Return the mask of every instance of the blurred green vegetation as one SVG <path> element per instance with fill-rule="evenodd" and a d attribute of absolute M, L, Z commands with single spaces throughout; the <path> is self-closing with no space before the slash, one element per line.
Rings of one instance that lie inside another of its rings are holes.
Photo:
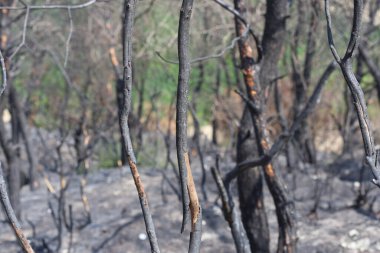
<path fill-rule="evenodd" d="M 95 16 L 86 9 L 73 13 L 74 29 L 67 70 L 79 91 L 83 92 L 85 84 L 92 83 L 84 96 L 88 99 L 89 115 L 89 128 L 98 129 L 100 123 L 113 120 L 113 124 L 109 128 L 117 132 L 117 110 L 115 88 L 115 78 L 108 54 L 109 47 L 115 47 L 120 63 L 122 53 L 119 36 L 120 24 L 121 7 L 110 3 L 98 9 Z M 156 55 L 158 51 L 164 58 L 177 61 L 177 35 L 179 2 L 168 1 L 155 5 L 148 14 L 139 18 L 135 25 L 134 38 L 134 70 L 135 86 L 133 90 L 133 113 L 137 112 L 139 100 L 138 93 L 144 82 L 143 120 L 153 105 L 157 106 L 153 118 L 158 121 L 167 120 L 168 107 L 176 95 L 178 72 L 178 65 L 165 62 Z M 22 99 L 28 101 L 30 113 L 36 126 L 50 130 L 55 130 L 59 127 L 73 130 L 82 116 L 81 111 L 83 103 L 73 87 L 68 88 L 63 75 L 50 57 L 43 57 L 42 62 L 36 62 L 31 55 L 18 58 L 23 61 L 20 74 L 15 77 L 13 82 Z M 192 20 L 191 57 L 196 58 L 218 53 L 234 39 L 233 18 L 220 9 L 205 8 L 200 4 L 194 10 L 194 15 L 200 17 Z M 192 64 L 190 84 L 189 101 L 195 101 L 197 115 L 201 126 L 211 125 L 214 104 L 217 69 L 221 63 L 221 59 L 210 59 L 202 62 L 204 71 L 201 89 L 196 95 L 193 91 L 200 81 L 199 62 Z M 51 45 L 63 59 L 65 51 L 65 42 L 69 27 L 67 25 L 68 15 L 59 11 L 41 13 L 44 20 L 60 27 L 49 30 L 41 24 L 33 28 L 43 46 L 52 39 Z M 325 97 L 329 99 L 327 108 L 317 108 L 317 113 L 341 115 L 346 110 L 343 95 L 345 84 L 340 71 L 336 71 L 329 79 L 324 91 Z M 308 90 L 309 95 L 332 58 L 327 46 L 324 28 L 324 18 L 322 14 L 320 29 L 321 35 L 318 35 L 312 73 L 312 82 Z M 281 81 L 287 89 L 292 89 L 290 60 L 292 56 L 290 45 L 297 20 L 297 13 L 289 17 L 288 29 L 288 41 L 280 61 L 278 75 L 288 75 Z M 233 63 L 231 50 L 223 56 L 227 67 L 220 70 L 220 93 L 225 96 L 229 88 L 233 90 L 238 88 L 234 74 L 236 67 Z M 109 144 L 99 145 L 98 155 L 101 167 L 114 167 L 120 155 L 112 145 L 119 145 L 117 140 Z M 341 35 L 336 37 L 336 43 L 339 53 L 346 45 L 346 38 L 350 29 L 345 18 L 334 18 L 333 25 L 339 27 Z M 160 139 L 157 145 L 145 145 L 140 157 L 156 156 L 157 149 L 163 149 Z M 302 66 L 306 49 L 307 33 L 305 32 L 300 40 L 296 51 Z M 366 71 L 361 83 L 365 90 L 373 88 L 374 80 Z M 258 34 L 262 33 L 264 18 L 252 16 L 254 27 Z M 61 123 L 61 106 L 68 91 L 70 95 L 65 113 L 68 119 Z M 42 65 L 42 73 L 37 82 L 30 86 L 34 70 L 37 65 Z M 288 106 L 285 110 L 291 111 L 293 93 L 282 99 Z M 377 42 L 380 38 L 380 31 L 374 31 L 367 40 Z M 376 117 L 377 107 L 371 104 L 369 108 L 370 117 Z M 149 3 L 140 3 L 138 12 L 142 12 Z M 152 158 L 140 162 L 153 166 Z M 230 76 L 231 85 L 227 83 L 226 70 Z M 152 101 L 151 96 L 157 92 L 161 94 Z M 205 16 L 208 20 L 207 28 L 205 24 Z M 295 6 L 291 11 L 296 12 Z M 254 15 L 261 15 L 260 11 Z M 257 5 L 260 1 L 254 1 Z M 114 118 L 108 116 L 114 114 Z"/>
<path fill-rule="evenodd" d="M 110 168 L 114 168 L 118 166 L 118 162 L 120 159 L 120 143 L 118 142 L 109 142 L 107 143 L 102 143 L 97 150 L 96 154 L 98 162 L 98 168 L 105 168 L 103 169 Z"/>

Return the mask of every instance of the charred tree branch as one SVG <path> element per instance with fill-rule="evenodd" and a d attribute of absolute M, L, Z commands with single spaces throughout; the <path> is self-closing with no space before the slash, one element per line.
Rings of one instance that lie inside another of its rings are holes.
<path fill-rule="evenodd" d="M 368 115 L 368 111 L 363 91 L 352 69 L 352 60 L 353 54 L 359 43 L 358 41 L 361 28 L 361 20 L 363 12 L 363 0 L 354 0 L 353 21 L 350 38 L 344 57 L 340 58 L 336 51 L 333 39 L 331 23 L 331 16 L 329 8 L 329 0 L 325 0 L 325 9 L 327 24 L 327 30 L 328 40 L 332 54 L 339 65 L 346 82 L 350 90 L 358 119 L 362 136 L 366 158 L 374 178 L 372 182 L 380 188 L 380 166 L 377 161 L 377 157 L 369 119 Z"/>
<path fill-rule="evenodd" d="M 202 227 L 202 213 L 201 206 L 198 199 L 189 159 L 187 133 L 187 121 L 188 99 L 189 88 L 190 70 L 191 67 L 190 62 L 189 48 L 190 44 L 190 20 L 193 7 L 193 0 L 183 0 L 180 12 L 178 35 L 178 45 L 179 67 L 176 114 L 176 134 L 177 156 L 179 168 L 183 209 L 183 217 L 181 231 L 182 233 L 191 215 L 191 230 L 189 252 L 196 253 L 200 251 Z"/>
<path fill-rule="evenodd" d="M 149 240 L 152 253 L 159 253 L 160 251 L 153 221 L 151 212 L 149 206 L 147 196 L 145 192 L 144 187 L 139 174 L 133 149 L 129 130 L 128 119 L 131 107 L 132 91 L 132 41 L 136 0 L 125 0 L 124 5 L 123 30 L 122 38 L 123 48 L 123 106 L 119 116 L 119 122 L 122 139 L 126 148 L 125 152 L 139 197 L 140 203 L 144 218 L 146 230 Z"/>

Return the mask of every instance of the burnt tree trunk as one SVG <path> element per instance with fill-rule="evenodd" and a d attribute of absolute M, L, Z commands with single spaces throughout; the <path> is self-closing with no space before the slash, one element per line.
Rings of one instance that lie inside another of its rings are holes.
<path fill-rule="evenodd" d="M 269 149 L 270 140 L 266 128 L 264 109 L 264 90 L 269 87 L 278 74 L 276 66 L 280 58 L 286 34 L 286 18 L 288 14 L 288 1 L 282 0 L 268 0 L 266 10 L 265 26 L 262 45 L 263 53 L 263 57 L 257 64 L 253 57 L 253 51 L 246 38 L 239 40 L 239 47 L 241 66 L 247 93 L 250 101 L 249 110 L 251 116 L 258 156 L 263 156 Z M 263 169 L 265 179 L 275 204 L 279 230 L 278 247 L 277 252 L 296 252 L 296 237 L 293 213 L 294 206 L 292 202 L 289 198 L 285 188 L 275 169 L 270 162 Z M 252 178 L 243 185 L 239 186 L 245 188 L 255 186 L 258 190 L 262 181 L 259 178 L 259 173 L 252 174 Z M 236 32 L 238 36 L 243 36 L 247 27 L 235 16 Z M 257 239 L 252 236 L 253 233 L 247 232 L 253 252 L 259 251 Z M 239 0 L 234 0 L 234 7 L 240 14 L 245 13 L 245 7 L 243 1 Z M 248 206 L 248 204 L 254 208 L 258 202 L 244 203 L 244 199 L 240 206 Z M 257 235 L 262 235 L 266 231 L 254 231 Z M 243 145 L 240 145 L 238 153 L 243 151 Z M 249 217 L 254 218 L 252 210 Z M 243 220 L 244 224 L 249 220 Z M 247 201 L 252 201 L 252 197 Z M 241 209 L 243 214 L 245 209 Z M 241 218 L 245 219 L 244 214 Z"/>
<path fill-rule="evenodd" d="M 295 40 L 292 46 L 292 55 L 291 60 L 293 72 L 292 74 L 292 78 L 294 85 L 294 92 L 293 117 L 295 120 L 307 102 L 307 89 L 310 85 L 311 79 L 311 71 L 316 45 L 316 37 L 318 30 L 318 15 L 320 7 L 317 1 L 313 1 L 309 4 L 301 0 L 298 0 L 298 19 L 296 29 L 294 36 Z M 312 135 L 306 119 L 302 122 L 302 127 L 297 130 L 294 136 L 294 143 L 299 154 L 301 154 L 301 161 L 309 163 L 316 163 L 315 147 Z M 298 52 L 300 45 L 299 43 L 302 36 L 306 31 L 305 25 L 308 21 L 306 14 L 309 11 L 309 23 L 307 32 L 306 49 L 302 66 L 300 63 L 302 60 Z"/>
<path fill-rule="evenodd" d="M 250 244 L 251 252 L 269 252 L 269 232 L 268 223 L 265 211 L 263 191 L 263 179 L 261 173 L 261 168 L 255 167 L 239 175 L 238 180 L 238 186 L 240 206 L 242 221 Z M 252 158 L 256 157 L 258 153 L 257 147 L 256 130 L 252 124 L 253 120 L 250 112 L 247 107 L 244 110 L 238 131 L 237 154 L 237 162 L 238 164 Z M 253 63 L 252 55 L 247 58 L 246 52 L 253 52 L 247 41 L 239 41 L 239 48 L 244 77 L 244 82 L 249 85 L 248 82 L 253 81 L 250 68 Z M 244 33 L 245 28 L 242 23 L 235 18 L 236 32 L 239 37 Z M 245 13 L 245 7 L 241 0 L 234 0 L 235 9 L 241 13 Z"/>
<path fill-rule="evenodd" d="M 263 192 L 263 179 L 261 167 L 256 167 L 241 173 L 238 177 L 238 187 L 240 207 L 243 224 L 248 238 L 249 239 L 252 252 L 269 252 L 269 230 L 267 216 L 265 210 Z M 237 151 L 237 164 L 255 158 L 258 152 L 256 143 L 254 130 L 252 126 L 252 122 L 251 115 L 247 107 L 244 110 L 240 125 L 238 132 Z"/>

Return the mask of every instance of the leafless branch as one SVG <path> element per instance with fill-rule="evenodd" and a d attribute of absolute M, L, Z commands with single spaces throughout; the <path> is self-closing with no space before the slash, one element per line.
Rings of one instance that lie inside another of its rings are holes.
<path fill-rule="evenodd" d="M 188 101 L 190 70 L 190 57 L 189 53 L 190 37 L 190 20 L 193 7 L 193 0 L 183 0 L 180 12 L 178 35 L 178 45 L 179 67 L 176 112 L 176 134 L 177 156 L 181 182 L 181 189 L 183 209 L 183 217 L 181 229 L 182 233 L 191 215 L 191 229 L 189 249 L 189 253 L 198 253 L 200 249 L 202 229 L 202 210 L 198 198 L 192 173 L 189 157 L 187 134 L 187 119 Z"/>
<path fill-rule="evenodd" d="M 334 40 L 332 34 L 331 15 L 329 9 L 329 0 L 325 0 L 325 8 L 327 23 L 327 31 L 329 46 L 332 53 L 335 59 L 339 64 L 341 60 L 339 55 L 336 49 Z"/>
<path fill-rule="evenodd" d="M 235 243 L 236 251 L 239 253 L 250 252 L 249 243 L 246 237 L 244 228 L 241 220 L 238 214 L 235 206 L 228 186 L 227 188 L 222 178 L 218 169 L 218 157 L 217 160 L 217 166 L 211 168 L 212 174 L 217 185 L 218 189 L 222 202 L 222 208 L 225 218 L 229 225 L 231 229 L 232 235 Z"/>
<path fill-rule="evenodd" d="M 363 0 L 354 0 L 353 21 L 350 39 L 344 56 L 341 60 L 336 53 L 335 46 L 331 47 L 333 39 L 331 28 L 331 17 L 329 9 L 329 0 L 325 0 L 325 8 L 327 24 L 327 33 L 330 46 L 333 55 L 335 59 L 339 64 L 343 75 L 350 90 L 359 122 L 361 132 L 363 141 L 366 158 L 374 178 L 372 182 L 380 188 L 380 167 L 377 161 L 377 157 L 369 119 L 368 116 L 368 111 L 363 91 L 352 69 L 352 56 L 359 43 L 358 43 L 361 26 L 361 20 L 363 12 Z"/>
<path fill-rule="evenodd" d="M 328 65 L 328 66 L 324 72 L 319 80 L 317 85 L 302 111 L 300 113 L 296 118 L 289 129 L 287 133 L 282 134 L 275 142 L 267 153 L 253 160 L 243 162 L 237 165 L 234 169 L 227 173 L 224 179 L 226 186 L 243 171 L 253 167 L 260 166 L 264 166 L 270 163 L 274 156 L 280 151 L 281 151 L 285 144 L 290 141 L 294 134 L 299 128 L 304 119 L 305 119 L 311 114 L 318 103 L 322 90 L 326 83 L 329 77 L 336 68 L 336 64 L 333 62 Z"/>
<path fill-rule="evenodd" d="M 131 104 L 132 94 L 132 41 L 136 0 L 125 0 L 124 5 L 123 30 L 122 36 L 123 48 L 123 106 L 119 116 L 119 124 L 122 138 L 126 148 L 125 152 L 139 197 L 140 203 L 144 218 L 146 230 L 150 244 L 152 253 L 159 253 L 160 251 L 153 221 L 151 212 L 149 206 L 147 196 L 145 192 L 144 187 L 139 174 L 133 149 L 130 134 L 128 122 Z"/>

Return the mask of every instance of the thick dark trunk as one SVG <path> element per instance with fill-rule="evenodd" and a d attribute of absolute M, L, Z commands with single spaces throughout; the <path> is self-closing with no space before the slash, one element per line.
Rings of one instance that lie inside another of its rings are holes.
<path fill-rule="evenodd" d="M 311 70 L 315 52 L 316 42 L 316 35 L 318 31 L 318 26 L 319 22 L 318 18 L 318 14 L 320 6 L 317 1 L 312 1 L 310 4 L 300 0 L 298 3 L 298 21 L 294 36 L 295 40 L 292 46 L 292 65 L 293 71 L 292 78 L 294 85 L 294 93 L 295 95 L 293 107 L 293 117 L 295 120 L 303 108 L 307 100 L 307 88 L 309 87 L 311 80 Z M 301 161 L 309 163 L 316 163 L 315 147 L 312 134 L 311 134 L 309 125 L 306 119 L 302 121 L 302 127 L 295 132 L 294 139 L 294 148 L 299 149 L 297 153 L 301 155 Z M 301 65 L 301 58 L 299 55 L 298 50 L 300 47 L 299 43 L 302 35 L 304 34 L 306 30 L 305 24 L 307 24 L 306 12 L 310 12 L 309 24 L 307 34 L 306 50 L 305 54 L 303 68 Z"/>
<path fill-rule="evenodd" d="M 250 243 L 251 251 L 254 252 L 269 252 L 269 230 L 267 218 L 265 210 L 263 192 L 263 183 L 262 170 L 259 166 L 245 171 L 238 176 L 238 187 L 241 213 L 243 224 Z M 247 160 L 253 159 L 258 155 L 254 131 L 252 124 L 251 114 L 247 108 L 245 107 L 238 132 L 237 155 L 237 162 L 238 164 Z"/>
<path fill-rule="evenodd" d="M 261 156 L 268 151 L 270 141 L 265 123 L 264 104 L 265 99 L 263 90 L 272 84 L 272 80 L 277 76 L 277 64 L 281 54 L 286 33 L 285 27 L 288 8 L 288 1 L 282 0 L 274 0 L 272 1 L 267 1 L 267 8 L 264 33 L 263 38 L 263 57 L 259 64 L 255 64 L 253 57 L 252 50 L 247 40 L 239 40 L 239 49 L 241 61 L 241 66 L 247 93 L 250 100 L 250 105 L 249 109 L 251 116 L 257 148 L 257 153 Z M 280 177 L 277 176 L 275 168 L 270 163 L 264 166 L 264 171 L 265 179 L 275 204 L 277 217 L 279 226 L 278 253 L 287 252 L 296 252 L 296 234 L 293 214 L 294 210 L 294 206 L 289 198 L 285 188 Z M 238 36 L 243 36 L 245 29 L 244 25 L 239 20 L 235 18 L 236 32 Z M 244 2 L 240 0 L 234 0 L 235 9 L 241 13 L 245 12 Z"/>
<path fill-rule="evenodd" d="M 263 198 L 263 181 L 260 168 L 254 167 L 238 176 L 238 184 L 240 204 L 243 225 L 244 225 L 248 239 L 250 243 L 251 252 L 269 252 L 269 233 Z M 259 153 L 260 145 L 257 138 L 257 126 L 252 123 L 256 120 L 252 118 L 251 112 L 246 106 L 242 116 L 240 127 L 238 131 L 237 156 L 237 164 L 251 158 L 256 157 Z M 254 77 L 252 50 L 247 41 L 239 40 L 239 49 L 241 61 L 241 65 L 247 92 L 252 99 L 252 94 L 256 94 L 257 88 Z M 244 32 L 245 28 L 242 23 L 235 18 L 236 34 L 240 37 Z M 242 1 L 236 0 L 234 2 L 235 9 L 241 13 L 245 13 L 245 7 Z M 255 105 L 259 105 L 260 100 L 252 100 Z"/>

